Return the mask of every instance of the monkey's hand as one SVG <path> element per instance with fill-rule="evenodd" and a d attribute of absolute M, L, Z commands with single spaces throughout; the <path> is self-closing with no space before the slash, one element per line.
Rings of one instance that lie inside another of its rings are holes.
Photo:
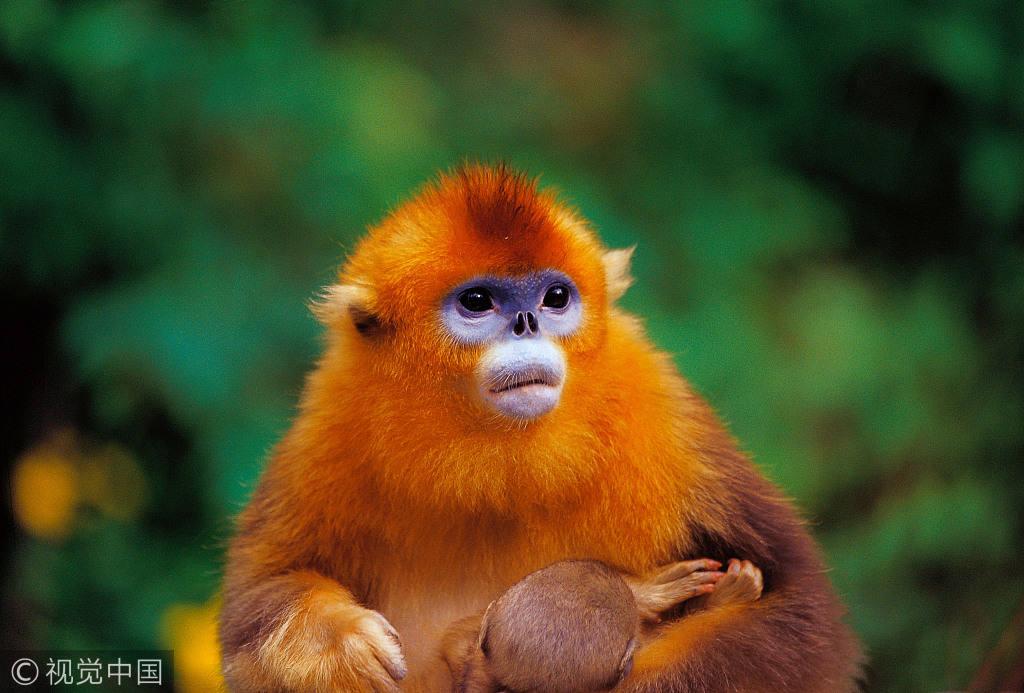
<path fill-rule="evenodd" d="M 342 625 L 341 644 L 343 661 L 356 675 L 371 683 L 375 690 L 398 690 L 396 682 L 405 677 L 407 670 L 398 633 L 383 615 L 378 612 L 358 606 L 349 605 Z"/>
<path fill-rule="evenodd" d="M 396 682 L 405 677 L 407 671 L 398 634 L 384 616 L 377 612 L 354 604 L 325 605 L 316 624 L 309 616 L 288 627 L 280 636 L 280 649 L 277 654 L 293 674 L 309 673 L 296 683 L 295 690 L 332 690 L 390 692 L 399 690 Z"/>
<path fill-rule="evenodd" d="M 658 621 L 661 613 L 670 609 L 689 599 L 714 593 L 716 586 L 726 575 L 718 570 L 722 563 L 709 559 L 698 559 L 673 563 L 662 566 L 639 578 L 627 578 L 626 581 L 633 592 L 640 617 L 646 621 Z"/>
<path fill-rule="evenodd" d="M 407 671 L 398 634 L 382 614 L 358 605 L 347 591 L 331 581 L 311 573 L 294 573 L 262 582 L 256 590 L 266 598 L 261 600 L 252 595 L 249 604 L 251 609 L 274 609 L 278 612 L 261 637 L 233 650 L 229 648 L 224 653 L 225 674 L 232 690 L 343 691 L 355 693 L 393 693 L 399 690 L 397 682 L 405 676 Z M 289 591 L 293 594 L 282 604 L 269 598 L 272 594 L 279 597 Z M 243 618 L 250 623 L 263 612 L 250 610 Z"/>
<path fill-rule="evenodd" d="M 748 560 L 730 559 L 728 567 L 725 573 L 717 583 L 708 598 L 707 607 L 713 607 L 728 604 L 756 602 L 760 597 L 763 589 L 763 578 L 761 570 Z"/>

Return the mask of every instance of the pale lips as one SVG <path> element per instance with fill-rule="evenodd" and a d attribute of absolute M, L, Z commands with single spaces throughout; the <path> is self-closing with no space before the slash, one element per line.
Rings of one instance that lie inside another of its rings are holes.
<path fill-rule="evenodd" d="M 528 420 L 536 418 L 552 410 L 557 404 L 560 398 L 563 380 L 554 373 L 528 371 L 523 373 L 512 375 L 498 385 L 486 389 L 486 397 L 498 411 L 507 416 L 519 419 Z"/>
<path fill-rule="evenodd" d="M 553 382 L 550 379 L 539 376 L 530 376 L 522 378 L 514 378 L 509 382 L 498 387 L 494 387 L 490 389 L 490 393 L 496 395 L 534 386 L 551 387 L 557 387 L 559 383 Z"/>

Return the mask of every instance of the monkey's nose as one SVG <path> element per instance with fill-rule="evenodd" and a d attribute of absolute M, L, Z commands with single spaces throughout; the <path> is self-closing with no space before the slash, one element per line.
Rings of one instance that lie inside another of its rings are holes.
<path fill-rule="evenodd" d="M 524 312 L 518 311 L 513 326 L 513 332 L 516 336 L 521 337 L 528 334 L 532 335 L 539 332 L 539 325 L 535 314 L 531 311 Z"/>

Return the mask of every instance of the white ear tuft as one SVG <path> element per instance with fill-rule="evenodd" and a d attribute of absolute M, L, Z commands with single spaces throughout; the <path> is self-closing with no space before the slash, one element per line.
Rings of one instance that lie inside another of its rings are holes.
<path fill-rule="evenodd" d="M 636 246 L 623 249 L 615 249 L 607 251 L 601 256 L 605 272 L 607 292 L 609 302 L 613 302 L 622 297 L 634 281 L 630 273 L 630 264 Z"/>
<path fill-rule="evenodd" d="M 361 334 L 368 334 L 378 328 L 378 321 L 372 309 L 374 294 L 370 287 L 354 284 L 336 284 L 325 287 L 317 299 L 311 303 L 311 309 L 315 317 L 323 324 L 329 326 L 337 324 L 342 320 L 350 320 Z"/>

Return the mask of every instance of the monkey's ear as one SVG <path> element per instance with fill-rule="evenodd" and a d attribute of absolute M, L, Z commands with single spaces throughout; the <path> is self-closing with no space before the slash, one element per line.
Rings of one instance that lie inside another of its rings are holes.
<path fill-rule="evenodd" d="M 637 645 L 635 636 L 628 642 L 626 650 L 620 662 L 618 669 L 619 677 L 615 684 L 619 683 L 623 679 L 627 677 L 631 673 L 634 662 L 634 655 Z"/>
<path fill-rule="evenodd" d="M 487 633 L 489 625 L 489 618 L 494 602 L 493 600 L 485 611 L 481 620 L 477 642 L 477 647 L 485 656 L 488 654 L 487 647 Z"/>
<path fill-rule="evenodd" d="M 633 281 L 630 271 L 630 263 L 636 246 L 623 249 L 615 249 L 607 251 L 602 255 L 602 261 L 604 268 L 608 298 L 609 302 L 614 302 L 623 296 Z"/>
<path fill-rule="evenodd" d="M 316 318 L 323 324 L 330 327 L 338 324 L 343 320 L 349 320 L 360 335 L 373 336 L 381 330 L 381 322 L 373 307 L 375 295 L 372 289 L 364 285 L 352 284 L 335 284 L 325 288 L 318 299 L 312 303 L 311 308 Z"/>

